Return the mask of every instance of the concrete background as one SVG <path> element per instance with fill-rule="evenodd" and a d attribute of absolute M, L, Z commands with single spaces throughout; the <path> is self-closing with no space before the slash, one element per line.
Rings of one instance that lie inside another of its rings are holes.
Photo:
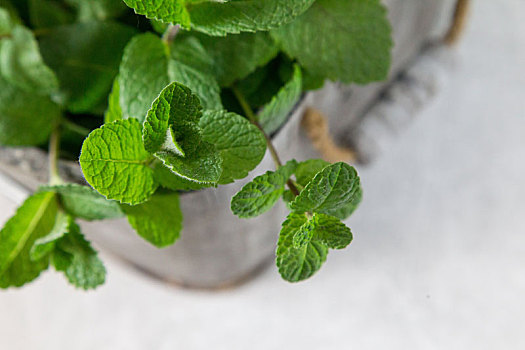
<path fill-rule="evenodd" d="M 0 292 L 0 349 L 222 349 L 513 349 L 525 349 L 525 20 L 525 0 L 476 0 L 473 5 L 472 19 L 463 42 L 456 50 L 457 64 L 445 90 L 418 118 L 391 149 L 371 166 L 359 169 L 364 182 L 365 198 L 362 206 L 349 223 L 355 233 L 355 241 L 347 250 L 331 253 L 321 273 L 305 283 L 292 285 L 282 282 L 273 266 L 253 281 L 237 289 L 211 293 L 183 290 L 160 284 L 131 269 L 109 256 L 103 256 L 109 273 L 107 285 L 94 292 L 80 292 L 67 285 L 62 276 L 50 271 L 26 288 Z M 0 224 L 13 213 L 16 205 L 0 195 Z"/>

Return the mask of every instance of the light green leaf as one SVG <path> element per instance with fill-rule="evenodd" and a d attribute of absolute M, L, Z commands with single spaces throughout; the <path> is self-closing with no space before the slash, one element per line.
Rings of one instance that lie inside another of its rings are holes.
<path fill-rule="evenodd" d="M 190 20 L 188 12 L 185 6 L 186 0 L 124 0 L 126 5 L 134 9 L 137 14 L 143 15 L 150 19 L 155 19 L 166 23 L 170 23 L 172 22 L 177 23 L 186 28 L 190 28 Z M 195 0 L 188 0 L 189 4 Z"/>
<path fill-rule="evenodd" d="M 231 208 L 233 213 L 241 218 L 250 218 L 255 217 L 271 209 L 283 193 L 285 184 L 293 173 L 297 163 L 292 160 L 287 163 L 274 172 L 269 171 L 263 175 L 257 177 L 252 181 L 244 186 L 231 200 Z"/>
<path fill-rule="evenodd" d="M 210 35 L 224 35 L 228 33 L 238 33 L 242 31 L 246 31 L 251 32 L 268 30 L 290 22 L 309 8 L 315 0 L 236 0 L 227 2 L 207 1 L 202 2 L 193 1 L 197 3 L 188 5 L 192 26 L 192 28 Z"/>
<path fill-rule="evenodd" d="M 180 209 L 179 198 L 178 193 L 157 193 L 148 201 L 142 204 L 134 206 L 121 205 L 128 218 L 129 223 L 137 232 L 141 237 L 159 248 L 166 247 L 172 244 L 179 238 L 182 227 L 182 213 Z"/>
<path fill-rule="evenodd" d="M 360 186 L 360 181 L 356 171 L 353 167 L 345 163 L 340 162 L 326 167 L 320 172 L 319 172 L 290 205 L 291 209 L 295 212 L 313 212 L 322 213 L 330 215 L 353 201 L 359 190 Z"/>
<path fill-rule="evenodd" d="M 2 50 L 0 50 L 0 69 L 2 74 L 6 80 L 20 88 L 27 91 L 44 95 L 52 92 L 58 88 L 58 80 L 54 73 L 49 67 L 45 65 L 40 54 L 38 45 L 31 31 L 22 26 L 16 26 L 11 33 L 11 37 L 2 43 Z"/>
<path fill-rule="evenodd" d="M 262 161 L 266 151 L 266 140 L 260 130 L 246 119 L 234 113 L 229 113 L 225 111 L 207 111 L 201 119 L 199 124 L 202 130 L 203 140 L 214 144 L 223 160 L 222 166 L 223 170 L 219 183 L 224 184 L 230 183 L 237 179 L 242 179 Z"/>
<path fill-rule="evenodd" d="M 88 221 L 119 218 L 124 215 L 117 202 L 107 199 L 91 188 L 87 186 L 83 186 L 78 184 L 69 183 L 60 185 L 48 186 L 42 186 L 40 189 L 44 191 L 53 191 L 59 195 L 61 205 L 67 213 L 74 216 Z"/>
<path fill-rule="evenodd" d="M 109 95 L 108 102 L 108 107 L 104 115 L 104 122 L 107 124 L 111 123 L 114 121 L 123 119 L 122 111 L 119 100 L 120 100 L 119 82 L 118 77 L 114 80 L 112 89 Z"/>
<path fill-rule="evenodd" d="M 318 173 L 326 167 L 330 165 L 330 163 L 324 160 L 320 159 L 309 159 L 311 160 L 304 161 L 299 163 L 295 171 L 295 175 L 297 183 L 304 187 L 314 178 L 317 173 Z"/>
<path fill-rule="evenodd" d="M 277 95 L 273 97 L 271 101 L 266 105 L 262 109 L 258 116 L 258 121 L 264 129 L 267 134 L 271 134 L 277 130 L 282 125 L 283 125 L 290 113 L 300 99 L 302 92 L 302 77 L 301 68 L 297 65 L 295 65 L 292 79 L 284 86 L 280 90 Z"/>
<path fill-rule="evenodd" d="M 89 242 L 83 236 L 77 224 L 73 222 L 68 233 L 56 243 L 55 251 L 52 256 L 52 261 L 57 271 L 62 271 L 70 283 L 77 287 L 85 290 L 94 289 L 105 282 L 106 270 L 96 251 L 91 246 Z"/>
<path fill-rule="evenodd" d="M 188 87 L 199 96 L 202 105 L 208 109 L 221 109 L 220 94 L 220 89 L 213 77 L 172 59 L 168 45 L 156 36 L 150 33 L 146 33 L 133 38 L 125 49 L 120 68 L 119 80 L 120 92 L 120 104 L 124 118 L 135 118 L 142 122 L 155 99 L 166 86 L 172 82 L 178 82 Z"/>
<path fill-rule="evenodd" d="M 198 122 L 202 115 L 202 108 L 198 97 L 192 93 L 190 89 L 183 85 L 178 83 L 172 83 L 161 91 L 160 95 L 154 101 L 146 116 L 143 126 L 143 137 L 145 149 L 149 152 L 153 153 L 163 149 L 168 149 L 172 147 L 177 137 L 180 133 L 179 128 L 188 125 L 197 125 Z M 176 153 L 180 154 L 182 151 L 177 148 Z"/>
<path fill-rule="evenodd" d="M 323 243 L 313 240 L 307 241 L 298 247 L 294 246 L 294 237 L 303 230 L 305 230 L 304 225 L 308 225 L 308 219 L 305 214 L 291 213 L 283 224 L 280 234 L 276 254 L 276 264 L 282 277 L 289 282 L 296 282 L 304 280 L 310 277 L 317 272 L 325 261 L 328 253 L 328 249 Z"/>
<path fill-rule="evenodd" d="M 53 28 L 48 35 L 43 35 L 40 44 L 42 55 L 45 61 L 57 74 L 61 87 L 60 93 L 56 97 L 59 102 L 75 113 L 94 112 L 98 113 L 104 111 L 108 93 L 117 74 L 123 50 L 126 44 L 136 32 L 134 28 L 111 22 L 94 22 L 80 23 Z"/>
<path fill-rule="evenodd" d="M 388 73 L 390 64 L 390 51 L 392 47 L 391 30 L 386 14 L 386 10 L 379 0 L 317 0 L 308 11 L 293 22 L 272 31 L 272 35 L 280 44 L 283 50 L 291 56 L 298 59 L 299 63 L 315 76 L 319 76 L 348 83 L 353 82 L 362 84 L 385 79 Z"/>
<path fill-rule="evenodd" d="M 30 251 L 30 256 L 32 261 L 37 261 L 41 259 L 53 251 L 55 247 L 55 243 L 70 231 L 70 227 L 73 222 L 73 218 L 64 212 L 59 210 L 56 217 L 55 223 L 50 233 L 36 240 L 33 245 Z"/>
<path fill-rule="evenodd" d="M 178 83 L 172 83 L 164 89 L 153 103 L 151 108 L 148 112 L 143 128 L 143 139 L 146 150 L 154 154 L 157 158 L 161 159 L 171 171 L 188 180 L 200 183 L 215 183 L 219 180 L 222 170 L 221 166 L 222 160 L 214 145 L 203 139 L 198 123 L 202 113 L 198 97 L 192 93 L 188 88 Z"/>
<path fill-rule="evenodd" d="M 154 177 L 162 187 L 172 190 L 177 191 L 190 191 L 202 189 L 208 187 L 213 186 L 213 184 L 205 183 L 198 183 L 181 177 L 173 172 L 160 161 L 154 162 Z"/>
<path fill-rule="evenodd" d="M 242 31 L 253 31 L 268 30 L 289 22 L 302 13 L 312 4 L 314 0 L 237 0 L 233 1 L 199 0 L 123 0 L 126 4 L 134 9 L 136 13 L 144 15 L 148 18 L 160 20 L 167 23 L 175 22 L 188 29 L 192 28 L 213 35 L 224 35 L 228 33 L 238 33 Z"/>
<path fill-rule="evenodd" d="M 353 241 L 353 236 L 350 229 L 336 217 L 320 213 L 314 213 L 311 223 L 312 240 L 320 242 L 332 249 L 342 249 L 348 246 Z"/>
<path fill-rule="evenodd" d="M 344 220 L 351 216 L 353 213 L 358 207 L 362 200 L 363 196 L 363 191 L 361 185 L 351 201 L 347 204 L 343 206 L 339 209 L 330 211 L 330 215 L 340 219 L 340 220 Z"/>
<path fill-rule="evenodd" d="M 12 86 L 0 76 L 0 144 L 13 146 L 34 145 L 39 145 L 47 140 L 61 113 L 59 107 L 47 97 L 24 91 Z"/>
<path fill-rule="evenodd" d="M 248 33 L 233 35 L 229 35 L 225 37 L 212 37 L 205 35 L 197 35 L 197 37 L 202 44 L 206 53 L 210 56 L 214 63 L 211 68 L 214 75 L 221 86 L 230 86 L 236 81 L 246 77 L 258 67 L 263 66 L 273 59 L 278 54 L 279 50 L 277 46 L 271 38 L 268 33 L 262 32 L 257 33 Z"/>
<path fill-rule="evenodd" d="M 144 148 L 142 140 L 141 125 L 136 119 L 128 119 L 113 122 L 93 131 L 84 142 L 80 157 L 80 163 L 84 176 L 90 185 L 107 198 L 130 204 L 138 204 L 147 200 L 154 192 L 158 185 L 153 176 L 153 170 L 149 167 L 152 157 Z"/>
<path fill-rule="evenodd" d="M 48 267 L 48 262 L 46 259 L 34 262 L 30 259 L 30 251 L 35 241 L 40 238 L 48 234 L 53 228 L 58 207 L 55 194 L 47 192 L 42 192 L 29 197 L 18 209 L 14 216 L 9 219 L 0 233 L 0 288 L 6 288 L 12 286 L 18 287 L 35 279 L 44 270 Z"/>
<path fill-rule="evenodd" d="M 219 180 L 222 172 L 222 159 L 215 146 L 207 142 L 203 141 L 199 133 L 199 130 L 185 127 L 178 138 L 177 142 L 185 152 L 184 156 L 178 155 L 171 151 L 163 150 L 155 153 L 156 157 L 163 161 L 164 165 L 170 169 L 174 173 L 187 180 L 210 185 L 216 184 Z"/>

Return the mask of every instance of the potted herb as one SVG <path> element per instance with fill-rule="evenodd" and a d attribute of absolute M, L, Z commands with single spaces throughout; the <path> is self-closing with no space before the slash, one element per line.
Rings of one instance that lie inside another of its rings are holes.
<path fill-rule="evenodd" d="M 33 280 L 50 266 L 64 273 L 69 282 L 82 289 L 95 288 L 105 281 L 105 268 L 79 227 L 78 220 L 91 221 L 81 226 L 93 232 L 93 237 L 138 265 L 165 278 L 176 268 L 191 279 L 181 282 L 202 287 L 235 281 L 259 265 L 277 239 L 276 262 L 281 276 L 290 283 L 307 279 L 319 270 L 329 250 L 346 248 L 352 241 L 351 230 L 342 222 L 356 209 L 363 195 L 357 170 L 346 163 L 312 159 L 297 131 L 304 92 L 321 88 L 326 80 L 362 84 L 386 79 L 390 67 L 391 31 L 384 6 L 377 0 L 266 0 L 210 1 L 101 0 L 1 1 L 0 17 L 0 144 L 7 146 L 32 146 L 44 149 L 48 157 L 49 181 L 28 198 L 0 232 L 0 287 L 20 286 Z M 147 246 L 137 246 L 130 239 L 118 218 L 125 218 Z M 84 179 L 60 172 L 78 159 Z M 192 266 L 191 253 L 211 258 L 204 265 Z M 229 249 L 245 252 L 241 259 L 229 254 Z M 254 249 L 247 246 L 245 236 L 256 242 Z M 213 265 L 213 259 L 226 259 L 229 263 Z"/>

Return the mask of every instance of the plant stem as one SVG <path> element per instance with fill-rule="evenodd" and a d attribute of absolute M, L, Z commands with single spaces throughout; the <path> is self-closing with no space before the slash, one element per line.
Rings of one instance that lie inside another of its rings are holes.
<path fill-rule="evenodd" d="M 232 86 L 232 90 L 240 105 L 246 115 L 252 124 L 254 125 L 261 131 L 265 138 L 267 145 L 269 151 L 271 155 L 277 170 L 282 166 L 282 162 L 270 138 L 258 121 L 256 116 L 253 110 L 240 90 L 236 86 Z M 297 197 L 300 193 L 293 181 L 290 178 L 287 182 L 287 185 L 292 193 Z"/>
<path fill-rule="evenodd" d="M 165 43 L 170 44 L 173 42 L 180 30 L 180 25 L 176 24 L 178 25 L 169 24 L 166 30 L 162 36 L 162 39 Z"/>
<path fill-rule="evenodd" d="M 59 123 L 58 122 L 53 131 L 52 131 L 49 143 L 49 185 L 56 185 L 62 183 L 62 180 L 59 175 L 58 165 L 58 161 L 60 150 L 60 140 L 61 132 Z"/>
<path fill-rule="evenodd" d="M 63 119 L 61 122 L 63 126 L 67 129 L 80 135 L 85 137 L 89 135 L 90 131 L 90 130 L 71 121 L 67 119 Z"/>

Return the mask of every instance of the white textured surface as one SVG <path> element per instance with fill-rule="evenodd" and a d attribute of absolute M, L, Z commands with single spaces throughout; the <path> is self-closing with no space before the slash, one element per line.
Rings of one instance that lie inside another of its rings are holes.
<path fill-rule="evenodd" d="M 525 349 L 525 84 L 525 2 L 521 0 L 476 0 L 474 6 L 473 19 L 464 41 L 458 49 L 460 63 L 446 90 L 414 123 L 395 146 L 371 167 L 361 170 L 365 188 L 365 201 L 350 223 L 356 235 L 354 244 L 345 251 L 331 253 L 321 273 L 306 283 L 291 285 L 282 282 L 272 267 L 254 281 L 238 289 L 215 293 L 187 291 L 163 286 L 106 257 L 109 274 L 108 283 L 96 292 L 84 293 L 67 286 L 60 275 L 50 273 L 23 289 L 0 292 L 0 349 L 109 349 L 113 350 L 156 349 L 458 349 Z M 0 221 L 4 221 L 14 210 L 14 205 L 0 197 Z"/>

